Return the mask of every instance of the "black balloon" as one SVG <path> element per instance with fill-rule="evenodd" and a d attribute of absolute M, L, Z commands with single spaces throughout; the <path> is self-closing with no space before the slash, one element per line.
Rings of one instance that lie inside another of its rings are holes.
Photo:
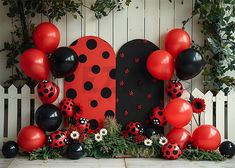
<path fill-rule="evenodd" d="M 68 47 L 61 47 L 57 49 L 56 49 L 54 53 L 51 55 L 50 60 L 50 67 L 53 75 L 58 78 L 65 77 L 71 75 L 76 69 L 78 65 L 78 57 L 75 51 L 72 49 Z"/>
<path fill-rule="evenodd" d="M 69 145 L 67 149 L 67 154 L 68 158 L 75 160 L 76 159 L 80 159 L 84 154 L 84 148 L 82 144 L 78 143 L 73 143 L 69 144 Z"/>
<path fill-rule="evenodd" d="M 9 141 L 5 143 L 2 148 L 2 153 L 5 158 L 12 158 L 16 156 L 19 150 L 18 144 L 15 142 L 13 141 Z"/>
<path fill-rule="evenodd" d="M 146 136 L 149 138 L 150 138 L 155 135 L 157 135 L 156 131 L 152 128 L 147 128 L 145 131 Z"/>
<path fill-rule="evenodd" d="M 202 56 L 197 50 L 190 48 L 181 52 L 176 58 L 175 64 L 176 74 L 178 78 L 182 80 L 186 80 L 191 79 L 198 75 L 202 70 L 204 66 L 204 61 Z"/>
<path fill-rule="evenodd" d="M 229 158 L 232 158 L 235 154 L 235 147 L 233 143 L 229 141 L 226 141 L 222 143 L 221 144 L 219 148 L 220 153 L 225 156 Z"/>
<path fill-rule="evenodd" d="M 52 104 L 43 104 L 45 105 L 41 105 L 36 111 L 36 123 L 38 126 L 40 128 L 45 131 L 46 131 L 50 132 L 55 131 L 60 127 L 62 120 L 62 116 L 60 111 L 59 108 Z"/>

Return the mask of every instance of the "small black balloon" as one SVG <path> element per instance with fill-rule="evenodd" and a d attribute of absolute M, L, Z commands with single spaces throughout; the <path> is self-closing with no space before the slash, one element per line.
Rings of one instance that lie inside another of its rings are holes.
<path fill-rule="evenodd" d="M 13 141 L 9 141 L 5 143 L 2 148 L 2 153 L 5 158 L 12 158 L 16 156 L 19 150 L 18 144 L 15 142 Z"/>
<path fill-rule="evenodd" d="M 72 49 L 68 47 L 61 47 L 57 49 L 56 49 L 54 53 L 51 55 L 50 60 L 50 65 L 53 76 L 57 77 L 58 78 L 66 77 L 72 74 L 76 69 L 78 65 L 78 57 L 75 51 Z"/>
<path fill-rule="evenodd" d="M 55 131 L 60 127 L 62 120 L 62 116 L 60 111 L 59 108 L 52 104 L 43 104 L 45 105 L 41 105 L 36 111 L 36 116 L 35 121 L 36 119 L 36 125 L 37 123 L 38 127 L 45 131 L 46 131 L 50 132 Z"/>
<path fill-rule="evenodd" d="M 73 143 L 69 144 L 68 148 L 67 149 L 67 154 L 68 158 L 73 159 L 73 160 L 80 159 L 84 154 L 84 148 L 82 144 L 78 143 L 74 142 L 76 143 Z"/>
<path fill-rule="evenodd" d="M 219 148 L 220 153 L 225 156 L 229 158 L 232 158 L 235 154 L 235 147 L 233 143 L 229 141 L 226 141 L 222 143 L 221 144 Z"/>
<path fill-rule="evenodd" d="M 191 79 L 198 75 L 202 70 L 204 66 L 204 61 L 202 56 L 197 50 L 190 48 L 181 52 L 176 58 L 175 64 L 176 74 L 178 78 L 182 80 L 186 80 Z"/>
<path fill-rule="evenodd" d="M 156 131 L 154 130 L 156 129 L 151 128 L 147 128 L 145 131 L 146 136 L 149 138 L 150 138 L 155 135 L 157 135 Z"/>

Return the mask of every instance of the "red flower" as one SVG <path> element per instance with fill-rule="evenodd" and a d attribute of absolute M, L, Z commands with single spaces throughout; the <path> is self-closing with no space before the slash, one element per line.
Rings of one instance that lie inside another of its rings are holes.
<path fill-rule="evenodd" d="M 194 114 L 195 113 L 199 113 L 204 112 L 206 104 L 205 106 L 205 100 L 200 98 L 194 98 L 191 104 L 193 109 Z"/>

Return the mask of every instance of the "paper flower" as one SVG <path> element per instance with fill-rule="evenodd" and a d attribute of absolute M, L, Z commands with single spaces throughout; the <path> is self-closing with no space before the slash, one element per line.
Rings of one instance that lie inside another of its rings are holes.
<path fill-rule="evenodd" d="M 104 136 L 108 134 L 108 133 L 107 129 L 103 128 L 102 128 L 99 133 L 100 133 L 100 135 Z"/>
<path fill-rule="evenodd" d="M 200 113 L 204 111 L 205 111 L 205 100 L 200 98 L 194 98 L 191 104 L 193 109 L 193 112 L 196 113 Z"/>
<path fill-rule="evenodd" d="M 70 133 L 70 137 L 75 140 L 78 139 L 79 139 L 80 135 L 79 132 L 75 131 L 73 131 Z"/>
<path fill-rule="evenodd" d="M 145 139 L 144 142 L 145 146 L 152 146 L 153 141 L 150 139 Z"/>
<path fill-rule="evenodd" d="M 160 137 L 159 140 L 159 144 L 163 145 L 162 146 L 168 143 L 168 139 L 165 137 Z"/>
<path fill-rule="evenodd" d="M 102 141 L 103 139 L 102 135 L 100 133 L 96 133 L 95 136 L 95 140 L 98 142 Z"/>

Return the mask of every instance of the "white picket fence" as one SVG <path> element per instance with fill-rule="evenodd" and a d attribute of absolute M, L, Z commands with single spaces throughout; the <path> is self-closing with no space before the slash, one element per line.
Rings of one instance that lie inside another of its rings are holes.
<path fill-rule="evenodd" d="M 40 106 L 40 102 L 35 94 L 30 92 L 30 88 L 26 85 L 22 87 L 20 91 L 13 85 L 6 90 L 0 85 L 0 149 L 4 140 L 15 140 L 19 129 L 27 125 L 34 124 L 34 113 L 36 109 Z M 201 114 L 200 120 L 201 124 L 208 124 L 215 125 L 219 130 L 222 136 L 222 139 L 227 139 L 235 141 L 235 133 L 233 129 L 235 128 L 235 91 L 231 91 L 226 97 L 222 91 L 221 91 L 214 97 L 212 93 L 208 91 L 205 95 L 197 89 L 193 89 L 192 96 L 200 98 L 204 98 L 206 103 L 206 108 L 205 112 Z M 198 121 L 192 120 L 191 123 L 186 127 L 191 133 L 197 126 L 196 122 L 199 122 L 199 118 L 196 113 L 195 118 Z M 185 99 L 189 98 L 189 94 L 186 90 L 183 95 Z"/>

